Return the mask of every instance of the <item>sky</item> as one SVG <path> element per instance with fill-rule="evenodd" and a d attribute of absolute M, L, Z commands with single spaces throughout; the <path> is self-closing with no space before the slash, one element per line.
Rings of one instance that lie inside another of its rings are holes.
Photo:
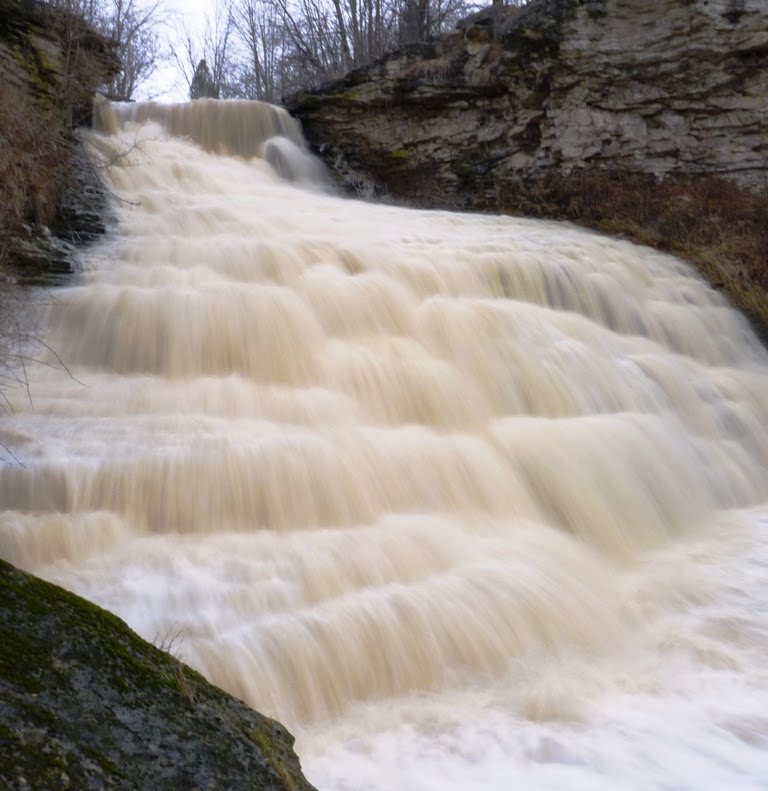
<path fill-rule="evenodd" d="M 140 100 L 153 99 L 160 101 L 179 102 L 188 100 L 187 87 L 177 70 L 171 63 L 161 65 L 151 79 L 137 91 L 136 98 Z M 216 0 L 164 0 L 164 7 L 173 15 L 183 19 L 187 26 L 193 29 L 202 29 L 206 12 L 212 13 Z"/>

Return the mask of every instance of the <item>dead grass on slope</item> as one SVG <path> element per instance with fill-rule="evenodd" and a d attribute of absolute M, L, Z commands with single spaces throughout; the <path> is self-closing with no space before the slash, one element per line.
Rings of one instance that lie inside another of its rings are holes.
<path fill-rule="evenodd" d="M 497 185 L 496 209 L 511 213 L 570 220 L 581 225 L 619 236 L 672 253 L 691 262 L 708 281 L 755 322 L 765 341 L 768 324 L 768 191 L 753 192 L 720 178 L 707 176 L 671 177 L 659 181 L 655 176 L 617 170 L 577 171 L 568 176 L 548 176 L 526 185 Z"/>

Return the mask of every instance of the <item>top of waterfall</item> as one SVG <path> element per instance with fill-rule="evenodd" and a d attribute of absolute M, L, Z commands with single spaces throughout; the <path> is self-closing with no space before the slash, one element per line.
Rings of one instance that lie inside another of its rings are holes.
<path fill-rule="evenodd" d="M 97 130 L 115 133 L 127 125 L 154 122 L 163 126 L 171 135 L 190 139 L 210 152 L 247 157 L 262 156 L 262 147 L 265 141 L 275 136 L 287 138 L 300 147 L 305 147 L 299 123 L 282 108 L 260 101 L 201 99 L 184 103 L 139 102 L 135 103 L 100 103 L 94 114 L 94 124 Z"/>

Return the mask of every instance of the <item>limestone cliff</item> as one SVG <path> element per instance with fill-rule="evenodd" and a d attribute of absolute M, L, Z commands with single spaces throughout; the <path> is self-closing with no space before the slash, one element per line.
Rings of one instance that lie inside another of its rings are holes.
<path fill-rule="evenodd" d="M 313 791 L 301 773 L 292 738 L 280 724 L 261 715 L 211 685 L 175 657 L 144 642 L 119 619 L 80 598 L 22 572 L 0 560 L 0 788 L 24 791 L 108 789 L 245 789 L 256 791 Z"/>
<path fill-rule="evenodd" d="M 302 121 L 306 137 L 351 188 L 423 206 L 492 210 L 569 220 L 613 234 L 620 234 L 685 257 L 756 322 L 768 340 L 768 2 L 757 0 L 534 0 L 524 7 L 479 12 L 444 39 L 402 50 L 325 88 L 291 97 L 286 106 Z"/>
<path fill-rule="evenodd" d="M 99 180 L 86 164 L 73 130 L 79 124 L 88 122 L 92 98 L 97 87 L 115 73 L 119 65 L 109 45 L 74 16 L 31 0 L 0 0 L 0 263 L 23 264 L 38 270 L 67 269 L 70 251 L 65 242 L 76 242 L 99 231 L 103 201 Z"/>
<path fill-rule="evenodd" d="M 400 51 L 323 89 L 298 95 L 287 100 L 288 109 L 302 121 L 307 138 L 349 183 L 372 184 L 382 192 L 419 197 L 419 184 L 452 206 L 491 206 L 500 185 L 553 173 L 564 174 L 589 166 L 620 168 L 659 176 L 693 174 L 723 175 L 746 187 L 764 187 L 768 180 L 768 4 L 761 0 L 536 0 L 522 9 L 507 8 L 495 22 L 490 11 L 476 15 L 445 39 Z"/>

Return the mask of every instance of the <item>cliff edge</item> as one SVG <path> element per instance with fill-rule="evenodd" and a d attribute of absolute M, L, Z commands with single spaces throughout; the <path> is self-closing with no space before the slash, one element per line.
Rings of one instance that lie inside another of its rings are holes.
<path fill-rule="evenodd" d="M 703 174 L 727 177 L 743 187 L 762 188 L 768 184 L 768 7 L 762 0 L 538 0 L 522 8 L 506 7 L 495 17 L 491 9 L 475 15 L 444 39 L 402 50 L 323 89 L 302 93 L 287 100 L 288 109 L 302 121 L 306 136 L 335 167 L 358 173 L 383 190 L 398 193 L 400 180 L 421 171 L 438 191 L 458 205 L 472 206 L 493 200 L 501 183 L 554 173 L 566 174 L 583 167 L 621 167 L 658 176 Z"/>
<path fill-rule="evenodd" d="M 306 138 L 350 189 L 420 206 L 505 212 L 569 220 L 666 250 L 691 260 L 711 283 L 766 328 L 768 316 L 768 5 L 762 0 L 535 0 L 527 5 L 479 11 L 442 39 L 405 48 L 328 86 L 287 98 L 286 106 L 302 123 Z"/>

